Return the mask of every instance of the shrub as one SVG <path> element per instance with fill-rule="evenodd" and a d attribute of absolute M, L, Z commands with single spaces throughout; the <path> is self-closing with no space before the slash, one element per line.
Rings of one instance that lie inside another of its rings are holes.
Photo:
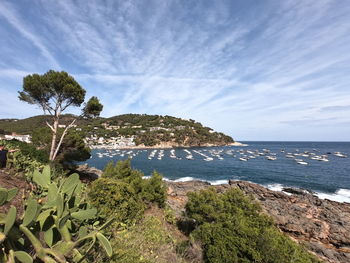
<path fill-rule="evenodd" d="M 260 206 L 247 197 L 238 189 L 231 189 L 222 194 L 218 194 L 214 189 L 208 189 L 195 193 L 188 193 L 189 200 L 186 206 L 186 213 L 190 218 L 195 220 L 197 226 L 191 234 L 194 238 L 202 243 L 203 247 L 205 262 L 215 263 L 242 262 L 286 263 L 291 262 L 310 263 L 319 261 L 301 247 L 279 231 L 274 225 L 272 219 L 261 213 Z"/>
<path fill-rule="evenodd" d="M 104 172 L 101 178 L 93 182 L 90 189 L 89 196 L 93 204 L 100 209 L 102 214 L 107 216 L 113 213 L 118 221 L 129 225 L 134 223 L 141 218 L 146 206 L 151 203 L 156 203 L 160 207 L 164 207 L 166 199 L 166 187 L 162 180 L 162 176 L 156 172 L 148 179 L 143 179 L 144 174 L 138 170 L 132 169 L 130 160 L 120 161 L 115 164 L 111 162 L 106 165 Z"/>
<path fill-rule="evenodd" d="M 118 161 L 116 164 L 112 161 L 107 164 L 105 168 L 102 176 L 106 178 L 119 179 L 125 179 L 128 181 L 137 177 L 141 177 L 142 180 L 143 173 L 137 170 L 133 169 L 132 170 L 130 159 L 128 159 L 124 161 Z"/>
<path fill-rule="evenodd" d="M 152 175 L 149 179 L 143 181 L 142 193 L 142 197 L 145 201 L 153 203 L 157 203 L 159 207 L 163 208 L 165 206 L 166 196 L 166 186 L 163 181 L 161 176 L 158 172 L 154 171 Z"/>
<path fill-rule="evenodd" d="M 33 145 L 22 142 L 15 140 L 9 141 L 0 141 L 0 144 L 4 144 L 7 149 L 14 149 L 19 150 L 13 153 L 8 153 L 8 157 L 7 166 L 9 168 L 13 168 L 19 172 L 24 172 L 27 176 L 36 169 L 42 169 L 48 161 L 48 157 L 45 152 L 41 150 L 37 150 Z"/>
<path fill-rule="evenodd" d="M 34 145 L 23 142 L 16 140 L 12 140 L 10 141 L 1 141 L 1 144 L 4 144 L 7 148 L 12 149 L 18 149 L 23 155 L 27 156 L 33 160 L 35 160 L 42 163 L 48 163 L 49 159 L 48 158 L 48 154 L 43 150 L 38 150 Z"/>
<path fill-rule="evenodd" d="M 135 192 L 133 188 L 128 184 L 124 182 L 108 178 L 100 178 L 92 183 L 91 188 L 89 193 L 89 197 L 92 202 L 92 204 L 100 210 L 102 216 L 107 217 L 111 215 L 115 218 L 117 222 L 121 222 L 127 224 L 132 224 L 141 218 L 145 207 L 142 201 L 139 196 Z"/>

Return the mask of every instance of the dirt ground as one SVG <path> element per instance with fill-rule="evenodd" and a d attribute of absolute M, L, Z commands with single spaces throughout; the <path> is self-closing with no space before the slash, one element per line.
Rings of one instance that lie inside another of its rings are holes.
<path fill-rule="evenodd" d="M 23 214 L 23 198 L 26 194 L 27 190 L 30 189 L 30 185 L 25 181 L 23 177 L 19 176 L 10 175 L 6 170 L 2 169 L 1 171 L 0 169 L 0 187 L 7 188 L 5 189 L 10 189 L 15 187 L 19 190 L 16 196 L 8 203 L 2 206 L 0 206 L 0 213 L 7 213 L 7 212 L 12 205 L 16 207 L 17 209 L 17 215 L 19 216 Z"/>

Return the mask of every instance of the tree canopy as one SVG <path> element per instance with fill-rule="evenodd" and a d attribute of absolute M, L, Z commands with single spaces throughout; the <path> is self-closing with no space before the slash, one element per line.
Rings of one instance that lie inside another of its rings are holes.
<path fill-rule="evenodd" d="M 62 112 L 70 106 L 75 106 L 79 107 L 84 101 L 86 92 L 73 77 L 66 72 L 62 71 L 61 72 L 50 70 L 42 75 L 34 74 L 24 77 L 23 82 L 23 91 L 19 91 L 19 99 L 28 103 L 39 105 L 45 112 L 47 111 L 51 114 L 58 112 Z"/>
<path fill-rule="evenodd" d="M 89 100 L 85 105 L 82 111 L 82 115 L 85 117 L 90 118 L 95 118 L 99 116 L 101 111 L 103 110 L 103 105 L 102 105 L 97 97 L 94 96 L 89 99 Z"/>

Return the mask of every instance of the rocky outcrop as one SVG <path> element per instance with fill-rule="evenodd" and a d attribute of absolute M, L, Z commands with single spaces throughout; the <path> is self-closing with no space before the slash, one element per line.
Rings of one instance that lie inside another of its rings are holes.
<path fill-rule="evenodd" d="M 344 203 L 340 203 L 328 200 L 322 200 L 313 194 L 303 190 L 295 189 L 286 189 L 291 195 L 280 192 L 273 191 L 259 185 L 243 181 L 230 181 L 228 185 L 222 185 L 214 186 L 220 193 L 232 187 L 236 187 L 240 189 L 245 193 L 255 198 L 261 205 L 264 211 L 272 217 L 279 228 L 293 239 L 305 244 L 309 250 L 325 261 L 333 263 L 341 263 L 350 262 L 350 204 Z M 179 217 L 187 201 L 187 192 L 203 189 L 210 186 L 207 182 L 192 181 L 190 182 L 167 182 L 168 186 L 168 203 L 176 212 Z"/>
<path fill-rule="evenodd" d="M 82 175 L 91 179 L 96 179 L 100 177 L 102 175 L 103 171 L 98 169 L 94 167 L 89 167 L 88 164 L 84 164 L 82 165 L 78 165 L 75 171 L 81 175 Z"/>

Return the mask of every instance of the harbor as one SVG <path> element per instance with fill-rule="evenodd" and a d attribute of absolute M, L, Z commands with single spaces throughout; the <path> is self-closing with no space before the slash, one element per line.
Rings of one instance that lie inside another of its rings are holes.
<path fill-rule="evenodd" d="M 202 160 L 207 162 L 228 159 L 237 159 L 240 161 L 252 161 L 255 159 L 262 159 L 270 161 L 275 161 L 279 158 L 287 159 L 295 161 L 296 164 L 304 165 L 308 165 L 315 161 L 328 162 L 333 158 L 348 158 L 347 153 L 337 152 L 321 152 L 316 149 L 301 152 L 299 149 L 295 149 L 294 152 L 285 152 L 284 148 L 277 152 L 273 152 L 268 149 L 261 149 L 263 150 L 255 149 L 254 150 L 248 149 L 230 149 L 220 148 L 216 149 L 214 148 L 206 149 L 200 148 L 202 149 L 173 149 L 169 150 L 159 149 L 146 149 L 142 150 L 138 149 L 132 150 L 128 149 L 124 150 L 116 149 L 101 149 L 95 153 L 98 158 L 108 157 L 111 158 L 128 158 L 132 159 L 142 153 L 147 153 L 147 160 L 153 160 L 155 159 L 161 161 L 166 156 L 175 160 Z"/>
<path fill-rule="evenodd" d="M 286 187 L 294 187 L 306 189 L 319 193 L 326 198 L 337 198 L 337 194 L 341 193 L 342 197 L 347 196 L 350 203 L 350 143 L 300 142 L 243 142 L 249 145 L 245 147 L 205 147 L 162 149 L 93 149 L 91 158 L 82 164 L 86 163 L 91 167 L 95 167 L 102 170 L 107 162 L 130 159 L 133 167 L 142 171 L 148 177 L 155 170 L 163 174 L 165 180 L 178 181 L 200 180 L 215 184 L 226 183 L 230 180 L 243 180 L 257 183 L 276 190 Z"/>

